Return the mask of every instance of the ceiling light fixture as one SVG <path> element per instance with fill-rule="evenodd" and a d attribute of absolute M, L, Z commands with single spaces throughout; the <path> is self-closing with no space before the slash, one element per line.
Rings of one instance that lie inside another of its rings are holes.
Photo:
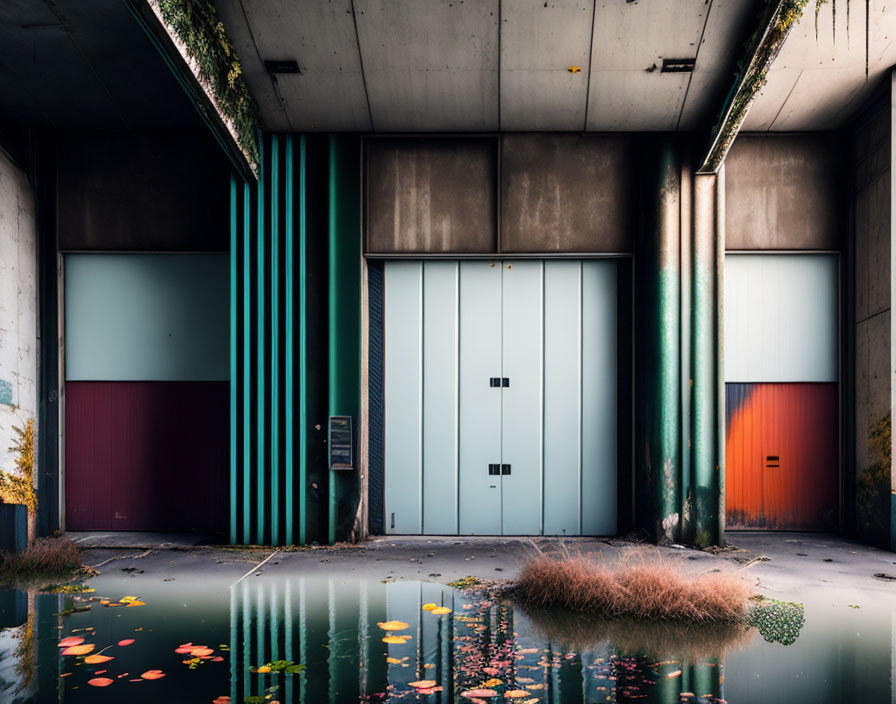
<path fill-rule="evenodd" d="M 265 60 L 264 62 L 265 70 L 270 74 L 302 74 L 296 60 Z"/>
<path fill-rule="evenodd" d="M 665 73 L 674 72 L 693 72 L 695 65 L 695 58 L 663 58 L 661 72 Z"/>

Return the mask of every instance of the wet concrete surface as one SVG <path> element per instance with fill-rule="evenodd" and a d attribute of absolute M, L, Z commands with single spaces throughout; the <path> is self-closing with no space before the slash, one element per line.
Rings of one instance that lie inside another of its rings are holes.
<path fill-rule="evenodd" d="M 688 571 L 726 570 L 743 574 L 761 594 L 774 598 L 799 601 L 815 598 L 860 605 L 882 599 L 896 599 L 896 554 L 825 534 L 744 532 L 728 534 L 729 548 L 708 552 L 678 546 L 657 548 L 619 539 L 567 538 L 423 537 L 378 537 L 361 544 L 308 548 L 231 547 L 188 544 L 189 540 L 161 534 L 111 534 L 78 540 L 83 549 L 83 561 L 99 573 L 151 580 L 175 580 L 180 576 L 195 578 L 197 573 L 210 580 L 234 582 L 272 575 L 340 576 L 393 581 L 416 580 L 446 583 L 468 576 L 484 579 L 513 579 L 528 558 L 542 552 L 553 554 L 585 554 L 613 561 L 633 551 L 653 551 L 667 559 L 681 560 Z M 85 536 L 73 533 L 76 540 Z"/>

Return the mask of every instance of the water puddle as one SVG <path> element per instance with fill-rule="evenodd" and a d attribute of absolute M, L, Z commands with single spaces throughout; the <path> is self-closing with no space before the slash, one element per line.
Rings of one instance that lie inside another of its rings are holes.
<path fill-rule="evenodd" d="M 80 595 L 0 591 L 0 702 L 129 702 L 193 702 L 211 704 L 266 702 L 388 702 L 395 701 L 547 704 L 620 702 L 674 703 L 701 702 L 891 702 L 892 638 L 896 622 L 891 612 L 829 604 L 808 604 L 798 613 L 774 608 L 754 614 L 754 626 L 678 627 L 670 625 L 603 621 L 547 612 L 534 612 L 476 591 L 461 591 L 432 583 L 300 578 L 248 578 L 234 587 L 182 580 L 161 583 L 131 578 L 95 582 L 99 591 Z"/>

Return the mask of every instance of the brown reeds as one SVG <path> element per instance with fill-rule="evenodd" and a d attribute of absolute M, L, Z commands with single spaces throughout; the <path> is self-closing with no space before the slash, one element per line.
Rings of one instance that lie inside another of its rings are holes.
<path fill-rule="evenodd" d="M 524 604 L 539 608 L 560 608 L 601 617 L 649 620 L 683 621 L 695 623 L 735 623 L 744 619 L 751 590 L 745 581 L 731 572 L 710 572 L 691 576 L 686 574 L 680 562 L 659 555 L 638 552 L 625 555 L 618 563 L 610 565 L 599 558 L 571 555 L 555 558 L 541 553 L 524 565 L 514 590 L 515 597 Z"/>
<path fill-rule="evenodd" d="M 66 577 L 79 572 L 83 567 L 77 545 L 67 538 L 42 538 L 37 540 L 21 553 L 0 553 L 0 581 L 34 578 Z"/>

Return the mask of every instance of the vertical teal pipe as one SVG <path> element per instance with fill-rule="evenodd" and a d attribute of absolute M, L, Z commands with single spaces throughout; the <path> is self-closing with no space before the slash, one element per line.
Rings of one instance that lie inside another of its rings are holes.
<path fill-rule="evenodd" d="M 293 260 L 294 254 L 293 235 L 293 139 L 290 135 L 286 137 L 285 152 L 285 250 L 284 254 L 285 282 L 284 298 L 285 302 L 284 321 L 285 348 L 284 355 L 284 431 L 285 435 L 284 442 L 285 527 L 285 541 L 287 545 L 293 544 L 293 461 L 293 320 L 294 313 L 293 296 Z"/>
<path fill-rule="evenodd" d="M 679 542 L 681 526 L 681 372 L 680 342 L 681 336 L 680 305 L 681 292 L 680 267 L 680 169 L 676 142 L 670 137 L 645 137 L 641 143 L 640 163 L 644 164 L 641 186 L 640 220 L 637 239 L 635 293 L 637 322 L 636 331 L 636 426 L 643 435 L 643 441 L 636 444 L 636 491 L 637 523 L 657 542 Z"/>
<path fill-rule="evenodd" d="M 243 194 L 243 346 L 243 504 L 242 526 L 243 530 L 243 544 L 251 543 L 251 483 L 250 479 L 251 465 L 251 429 L 250 425 L 251 411 L 251 254 L 251 196 L 249 184 L 244 184 Z"/>
<path fill-rule="evenodd" d="M 229 456 L 230 472 L 230 497 L 229 542 L 234 545 L 237 541 L 237 426 L 238 411 L 237 406 L 237 324 L 237 245 L 238 241 L 237 204 L 237 179 L 232 173 L 230 181 L 230 285 L 229 293 L 230 309 L 229 346 L 230 378 L 229 382 L 230 398 L 229 418 L 230 422 L 230 452 Z"/>
<path fill-rule="evenodd" d="M 680 169 L 675 146 L 664 140 L 660 146 L 656 200 L 657 247 L 658 251 L 657 292 L 658 377 L 654 393 L 654 420 L 656 432 L 653 459 L 654 483 L 654 508 L 657 519 L 656 534 L 659 541 L 678 541 L 680 524 L 680 426 L 680 285 Z"/>
<path fill-rule="evenodd" d="M 336 317 L 338 313 L 338 303 L 336 299 L 339 277 L 337 258 L 339 246 L 337 220 L 338 213 L 337 196 L 337 170 L 336 158 L 337 146 L 336 139 L 332 134 L 329 139 L 328 164 L 328 201 L 329 205 L 328 220 L 328 234 L 329 242 L 328 263 L 329 267 L 328 276 L 328 344 L 329 356 L 328 363 L 329 416 L 334 415 L 332 401 L 335 394 L 334 384 L 338 384 L 339 371 L 337 366 L 338 361 L 335 357 L 334 347 L 338 344 L 336 326 Z M 336 525 L 338 505 L 336 475 L 328 466 L 328 544 L 336 543 Z"/>
<path fill-rule="evenodd" d="M 266 364 L 265 331 L 266 318 L 265 311 L 265 192 L 264 182 L 267 176 L 264 160 L 264 138 L 260 139 L 259 164 L 262 173 L 257 184 L 257 231 L 256 235 L 257 249 L 257 341 L 257 369 L 256 373 L 257 399 L 257 512 L 256 543 L 264 545 L 265 539 L 264 525 L 265 521 L 265 449 L 267 444 L 265 440 L 265 368 Z"/>
<path fill-rule="evenodd" d="M 716 286 L 716 195 L 717 177 L 713 175 L 695 175 L 694 180 L 694 230 L 692 252 L 692 299 L 691 352 L 692 374 L 691 460 L 695 481 L 694 491 L 695 543 L 700 546 L 718 544 L 720 537 L 718 529 L 720 505 L 719 478 L 720 461 L 716 441 L 716 421 L 721 409 L 716 407 L 716 380 L 717 352 L 716 299 L 719 293 Z"/>
<path fill-rule="evenodd" d="M 307 250 L 307 197 L 307 148 L 305 135 L 300 136 L 299 191 L 299 544 L 306 544 L 306 490 L 309 448 L 308 435 L 308 382 L 307 327 L 307 277 L 308 273 Z"/>
<path fill-rule="evenodd" d="M 271 178 L 271 211 L 270 215 L 271 229 L 271 283 L 270 287 L 271 299 L 271 387 L 270 402 L 271 406 L 270 435 L 271 461 L 271 542 L 275 545 L 279 544 L 279 413 L 279 242 L 279 137 L 275 134 L 271 138 L 270 172 Z"/>
<path fill-rule="evenodd" d="M 718 508 L 716 526 L 717 540 L 719 544 L 725 545 L 726 502 L 725 497 L 726 461 L 726 395 L 724 369 L 724 262 L 726 247 L 725 216 L 726 211 L 725 196 L 725 168 L 724 163 L 717 173 L 715 197 L 716 218 L 715 239 L 715 285 L 716 289 L 715 306 L 715 377 L 714 381 L 716 397 L 716 450 L 718 454 L 718 466 L 716 474 L 718 485 Z M 720 697 L 725 694 L 722 686 Z"/>
<path fill-rule="evenodd" d="M 331 135 L 329 139 L 329 200 L 328 353 L 329 392 L 328 415 L 351 415 L 354 429 L 358 427 L 360 408 L 360 275 L 360 140 L 356 137 Z M 348 522 L 353 514 L 359 486 L 357 466 L 354 471 L 337 474 L 329 470 L 328 542 L 333 543 L 337 538 L 337 523 L 341 520 Z M 339 517 L 340 509 L 345 515 Z M 357 456 L 352 462 L 357 465 Z"/>

